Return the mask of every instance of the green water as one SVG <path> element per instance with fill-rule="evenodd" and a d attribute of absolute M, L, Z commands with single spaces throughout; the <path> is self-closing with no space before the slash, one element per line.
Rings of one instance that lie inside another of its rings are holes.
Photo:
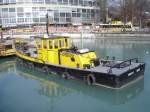
<path fill-rule="evenodd" d="M 150 41 L 119 40 L 107 39 L 92 40 L 88 39 L 89 40 L 84 40 L 84 48 L 95 49 L 97 52 L 98 57 L 104 58 L 109 55 L 110 57 L 114 56 L 118 59 L 126 59 L 130 58 L 137 57 L 142 61 L 146 62 L 146 67 L 144 79 L 143 79 L 132 85 L 128 87 L 121 90 L 112 90 L 100 87 L 88 86 L 82 82 L 77 80 L 66 80 L 54 74 L 48 74 L 48 75 L 36 70 L 30 70 L 24 67 L 20 67 L 15 64 L 14 59 L 15 58 L 0 59 L 0 112 L 144 112 L 149 112 L 150 110 L 150 66 Z M 74 40 L 76 45 L 80 46 L 79 40 Z"/>

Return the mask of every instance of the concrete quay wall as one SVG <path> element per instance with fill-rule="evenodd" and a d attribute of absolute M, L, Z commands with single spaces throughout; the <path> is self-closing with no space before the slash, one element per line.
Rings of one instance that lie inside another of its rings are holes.
<path fill-rule="evenodd" d="M 72 38 L 81 38 L 81 37 L 86 39 L 87 37 L 87 39 L 90 38 L 90 39 L 95 38 L 93 39 L 100 38 L 128 38 L 135 39 L 133 38 L 137 39 L 136 38 L 146 39 L 150 39 L 150 33 L 81 33 L 83 34 L 79 33 L 56 33 L 51 35 L 67 36 L 71 37 Z M 19 34 L 4 34 L 4 38 L 9 37 L 15 37 L 26 38 L 30 38 L 30 36 L 36 36 L 34 35 L 42 36 L 45 34 L 37 33 L 21 33 Z"/>

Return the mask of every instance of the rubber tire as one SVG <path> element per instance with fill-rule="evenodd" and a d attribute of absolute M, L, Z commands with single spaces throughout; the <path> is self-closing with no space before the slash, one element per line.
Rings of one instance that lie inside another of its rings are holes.
<path fill-rule="evenodd" d="M 34 69 L 34 64 L 32 63 L 28 63 L 29 70 L 30 69 Z"/>
<path fill-rule="evenodd" d="M 88 84 L 86 85 L 93 85 L 96 81 L 95 77 L 93 76 L 95 75 L 89 74 L 87 77 L 86 83 Z"/>
<path fill-rule="evenodd" d="M 70 79 L 70 77 L 69 73 L 65 72 L 62 74 L 62 78 L 66 79 Z"/>
<path fill-rule="evenodd" d="M 42 67 L 42 71 L 45 73 L 49 73 L 49 68 L 47 66 L 43 66 L 45 67 Z"/>

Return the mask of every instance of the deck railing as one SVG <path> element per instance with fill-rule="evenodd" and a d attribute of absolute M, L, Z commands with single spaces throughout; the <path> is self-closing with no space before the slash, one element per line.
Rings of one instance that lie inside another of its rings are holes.
<path fill-rule="evenodd" d="M 133 59 L 126 60 L 120 63 L 118 63 L 114 65 L 111 67 L 110 66 L 111 70 L 113 68 L 123 68 L 132 64 L 130 63 L 134 61 L 137 63 L 138 62 L 138 58 L 131 58 Z"/>

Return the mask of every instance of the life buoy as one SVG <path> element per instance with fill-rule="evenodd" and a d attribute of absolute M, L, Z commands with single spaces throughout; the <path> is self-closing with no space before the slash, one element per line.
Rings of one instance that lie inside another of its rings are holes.
<path fill-rule="evenodd" d="M 96 80 L 93 74 L 89 74 L 87 77 L 87 80 L 86 81 L 88 85 L 93 85 L 96 81 Z"/>

